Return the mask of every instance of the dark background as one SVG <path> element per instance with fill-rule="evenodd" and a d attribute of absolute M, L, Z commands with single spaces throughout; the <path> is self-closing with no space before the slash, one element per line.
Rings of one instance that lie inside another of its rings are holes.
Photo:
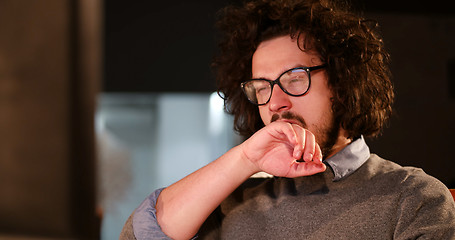
<path fill-rule="evenodd" d="M 215 83 L 209 67 L 215 48 L 214 18 L 216 10 L 225 5 L 227 1 L 202 0 L 198 1 L 178 0 L 173 1 L 53 0 L 32 1 L 26 0 L 1 0 L 0 5 L 0 142 L 0 239 L 63 239 L 97 239 L 102 212 L 96 205 L 96 163 L 95 134 L 93 126 L 97 95 L 102 92 L 212 92 L 215 88 Z M 422 3 L 417 1 L 367 1 L 355 0 L 356 8 L 364 12 L 366 16 L 378 19 L 383 31 L 386 47 L 390 50 L 396 93 L 395 115 L 381 138 L 369 141 L 373 152 L 401 164 L 421 167 L 451 188 L 455 188 L 454 159 L 452 152 L 455 142 L 455 65 L 455 18 L 450 1 L 434 1 Z"/>
<path fill-rule="evenodd" d="M 171 4 L 164 1 L 152 1 L 140 0 L 131 2 L 115 1 L 105 1 L 105 57 L 103 89 L 107 92 L 160 92 L 164 91 L 181 92 L 215 91 L 215 82 L 211 73 L 209 65 L 216 50 L 214 21 L 217 10 L 228 4 L 240 4 L 241 0 L 219 0 L 215 1 L 201 0 L 185 1 L 181 0 L 175 1 Z M 366 15 L 374 15 L 424 16 L 430 19 L 444 17 L 454 17 L 454 9 L 448 6 L 449 1 L 440 0 L 432 1 L 430 5 L 408 0 L 400 1 L 375 1 L 351 0 L 353 9 Z M 391 48 L 406 43 L 387 41 Z M 177 79 L 169 80 L 178 73 Z"/>

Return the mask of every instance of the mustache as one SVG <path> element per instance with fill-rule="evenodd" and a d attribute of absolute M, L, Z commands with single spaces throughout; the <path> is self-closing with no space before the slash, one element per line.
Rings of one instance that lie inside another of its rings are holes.
<path fill-rule="evenodd" d="M 281 114 L 275 113 L 276 114 L 272 115 L 271 122 L 273 122 L 282 119 L 290 120 L 294 120 L 301 124 L 301 125 L 303 128 L 307 128 L 307 125 L 304 119 L 300 116 L 292 112 L 288 111 L 286 111 Z"/>

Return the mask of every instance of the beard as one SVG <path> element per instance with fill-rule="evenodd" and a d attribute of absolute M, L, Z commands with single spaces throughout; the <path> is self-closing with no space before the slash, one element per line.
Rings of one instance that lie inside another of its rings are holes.
<path fill-rule="evenodd" d="M 313 125 L 315 129 L 311 132 L 315 135 L 316 142 L 319 144 L 323 156 L 323 160 L 333 152 L 333 147 L 336 143 L 338 139 L 339 135 L 340 126 L 339 121 L 336 121 L 332 113 L 328 118 L 328 122 L 322 122 L 317 125 Z M 292 112 L 287 111 L 280 114 L 274 114 L 271 119 L 271 123 L 272 122 L 282 119 L 293 120 L 298 122 L 301 127 L 308 129 L 308 127 L 303 117 Z"/>

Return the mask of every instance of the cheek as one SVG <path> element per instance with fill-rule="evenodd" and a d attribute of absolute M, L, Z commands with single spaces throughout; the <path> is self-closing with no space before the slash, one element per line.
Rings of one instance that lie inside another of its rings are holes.
<path fill-rule="evenodd" d="M 329 102 L 324 98 L 316 98 L 313 96 L 307 96 L 308 98 L 299 102 L 294 103 L 292 111 L 297 114 L 304 118 L 308 126 L 317 125 L 324 119 L 330 109 Z"/>
<path fill-rule="evenodd" d="M 266 110 L 268 109 L 264 106 L 260 106 L 259 108 L 259 112 L 262 120 L 265 125 L 269 124 L 272 116 L 271 115 L 269 111 Z"/>

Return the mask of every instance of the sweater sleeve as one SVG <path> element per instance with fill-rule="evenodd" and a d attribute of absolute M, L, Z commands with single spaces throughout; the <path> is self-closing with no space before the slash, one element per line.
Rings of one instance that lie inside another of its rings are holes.
<path fill-rule="evenodd" d="M 418 173 L 412 177 L 405 180 L 404 184 L 408 185 L 402 193 L 401 201 L 397 213 L 397 222 L 394 239 L 455 239 L 455 203 L 452 198 L 449 191 L 445 185 L 438 180 L 428 175 L 424 175 L 422 170 L 422 174 Z"/>

